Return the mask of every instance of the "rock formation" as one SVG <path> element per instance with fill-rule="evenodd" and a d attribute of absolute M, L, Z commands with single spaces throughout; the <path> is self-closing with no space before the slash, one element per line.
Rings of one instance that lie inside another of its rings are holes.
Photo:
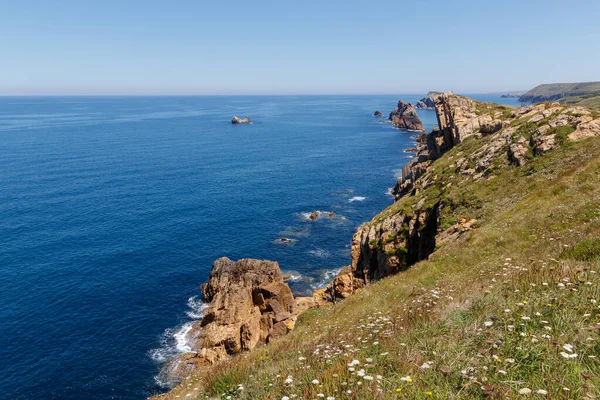
<path fill-rule="evenodd" d="M 435 98 L 441 95 L 443 93 L 439 92 L 430 91 L 426 96 L 417 102 L 416 107 L 417 109 L 434 110 L 435 110 Z"/>
<path fill-rule="evenodd" d="M 232 119 L 232 124 L 238 124 L 251 123 L 251 121 L 248 116 L 247 116 L 242 119 L 236 116 L 235 115 Z"/>
<path fill-rule="evenodd" d="M 251 350 L 261 343 L 265 343 L 284 335 L 294 328 L 295 320 L 299 312 L 317 305 L 313 298 L 294 298 L 290 289 L 283 279 L 279 266 L 276 262 L 251 259 L 244 259 L 234 262 L 226 258 L 220 258 L 213 263 L 208 282 L 200 286 L 205 300 L 209 304 L 202 319 L 195 323 L 187 337 L 192 342 L 191 351 L 175 357 L 166 366 L 166 372 L 172 379 L 183 376 L 194 368 L 211 365 L 220 360 L 242 351 Z"/>
<path fill-rule="evenodd" d="M 415 107 L 410 103 L 406 103 L 401 100 L 398 103 L 398 107 L 391 112 L 389 116 L 389 119 L 395 127 L 403 129 L 419 131 L 423 131 L 424 127 L 422 122 L 417 114 Z"/>
<path fill-rule="evenodd" d="M 382 113 L 378 110 L 376 110 L 373 115 L 373 116 L 377 117 L 381 117 L 382 115 Z"/>

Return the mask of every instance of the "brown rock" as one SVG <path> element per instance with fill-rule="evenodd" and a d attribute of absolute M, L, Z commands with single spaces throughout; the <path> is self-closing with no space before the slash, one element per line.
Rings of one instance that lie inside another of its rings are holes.
<path fill-rule="evenodd" d="M 377 117 L 381 117 L 382 115 L 382 113 L 378 110 L 376 110 L 373 115 L 373 116 Z"/>
<path fill-rule="evenodd" d="M 410 130 L 423 131 L 424 127 L 422 122 L 417 114 L 415 107 L 410 103 L 406 103 L 401 100 L 398 103 L 398 107 L 391 112 L 389 118 L 393 125 L 398 128 Z"/>
<path fill-rule="evenodd" d="M 568 136 L 569 140 L 573 141 L 577 141 L 585 139 L 589 137 L 600 136 L 600 119 L 596 119 L 591 121 L 582 123 L 577 126 L 577 129 Z"/>
<path fill-rule="evenodd" d="M 193 339 L 192 352 L 177 356 L 166 365 L 166 373 L 174 379 L 196 367 L 209 365 L 238 352 L 251 350 L 259 344 L 284 335 L 292 328 L 299 309 L 290 289 L 283 279 L 277 262 L 249 259 L 244 259 L 234 262 L 226 258 L 220 258 L 213 263 L 212 269 L 207 283 L 202 285 L 201 289 L 205 299 L 209 304 L 201 321 L 195 323 L 188 335 L 188 339 Z M 303 301 L 302 310 L 315 306 L 316 302 L 312 303 Z"/>
<path fill-rule="evenodd" d="M 319 213 L 316 211 L 314 211 L 310 214 L 309 219 L 313 221 L 317 219 L 319 217 Z"/>

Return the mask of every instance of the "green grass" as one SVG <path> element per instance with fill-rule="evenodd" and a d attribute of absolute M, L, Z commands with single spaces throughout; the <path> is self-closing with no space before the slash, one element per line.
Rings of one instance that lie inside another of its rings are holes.
<path fill-rule="evenodd" d="M 404 197 L 375 218 L 413 210 L 413 205 L 424 197 L 429 201 L 446 199 L 448 207 L 443 208 L 442 225 L 451 225 L 460 218 L 478 218 L 477 228 L 462 235 L 458 240 L 437 248 L 431 257 L 396 275 L 371 284 L 338 304 L 308 311 L 299 318 L 294 331 L 277 341 L 194 374 L 163 398 L 168 399 L 280 399 L 284 396 L 314 400 L 320 394 L 338 399 L 463 399 L 514 398 L 581 399 L 598 397 L 600 385 L 600 278 L 600 140 L 592 139 L 559 147 L 521 167 L 503 165 L 493 172 L 495 176 L 475 182 L 471 177 L 458 174 L 450 167 L 457 159 L 477 150 L 487 139 L 465 141 L 431 165 L 438 182 L 416 196 Z M 526 389 L 533 391 L 528 395 L 518 394 Z M 453 182 L 451 186 L 442 186 L 441 181 Z M 356 359 L 360 364 L 348 366 Z"/>
<path fill-rule="evenodd" d="M 600 110 L 600 82 L 584 82 L 582 83 L 568 83 L 546 84 L 540 85 L 532 89 L 519 98 L 525 101 L 544 101 L 553 97 L 558 99 L 562 103 L 572 105 L 577 105 L 587 107 L 593 109 Z"/>
<path fill-rule="evenodd" d="M 600 238 L 587 238 L 576 244 L 574 247 L 573 247 L 566 250 L 561 254 L 561 258 L 565 259 L 569 259 L 578 261 L 591 262 L 596 260 L 600 260 Z"/>

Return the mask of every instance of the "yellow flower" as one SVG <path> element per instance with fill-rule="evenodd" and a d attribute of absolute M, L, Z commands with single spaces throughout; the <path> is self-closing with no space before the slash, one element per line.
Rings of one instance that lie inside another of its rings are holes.
<path fill-rule="evenodd" d="M 402 388 L 397 388 L 396 391 L 396 393 L 400 393 L 402 390 Z"/>
<path fill-rule="evenodd" d="M 433 395 L 432 391 L 427 391 L 429 392 L 426 392 L 427 397 L 428 396 L 432 396 Z"/>
<path fill-rule="evenodd" d="M 527 301 L 523 301 L 523 304 L 527 304 Z"/>
<path fill-rule="evenodd" d="M 410 383 L 414 380 L 413 379 L 409 377 L 409 379 L 408 377 L 406 381 L 409 383 Z"/>
<path fill-rule="evenodd" d="M 495 361 L 499 362 L 502 362 L 502 359 L 499 358 Z"/>

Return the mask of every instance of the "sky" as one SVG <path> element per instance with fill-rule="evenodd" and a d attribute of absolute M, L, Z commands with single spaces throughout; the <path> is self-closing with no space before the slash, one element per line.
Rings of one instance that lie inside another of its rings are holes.
<path fill-rule="evenodd" d="M 240 94 L 347 94 L 424 93 L 430 90 L 451 90 L 462 93 L 482 93 L 526 90 L 543 83 L 600 80 L 600 1 L 510 0 L 496 1 L 436 0 L 407 2 L 402 0 L 340 1 L 318 0 L 286 1 L 126 0 L 0 1 L 0 95 L 217 95 Z"/>

